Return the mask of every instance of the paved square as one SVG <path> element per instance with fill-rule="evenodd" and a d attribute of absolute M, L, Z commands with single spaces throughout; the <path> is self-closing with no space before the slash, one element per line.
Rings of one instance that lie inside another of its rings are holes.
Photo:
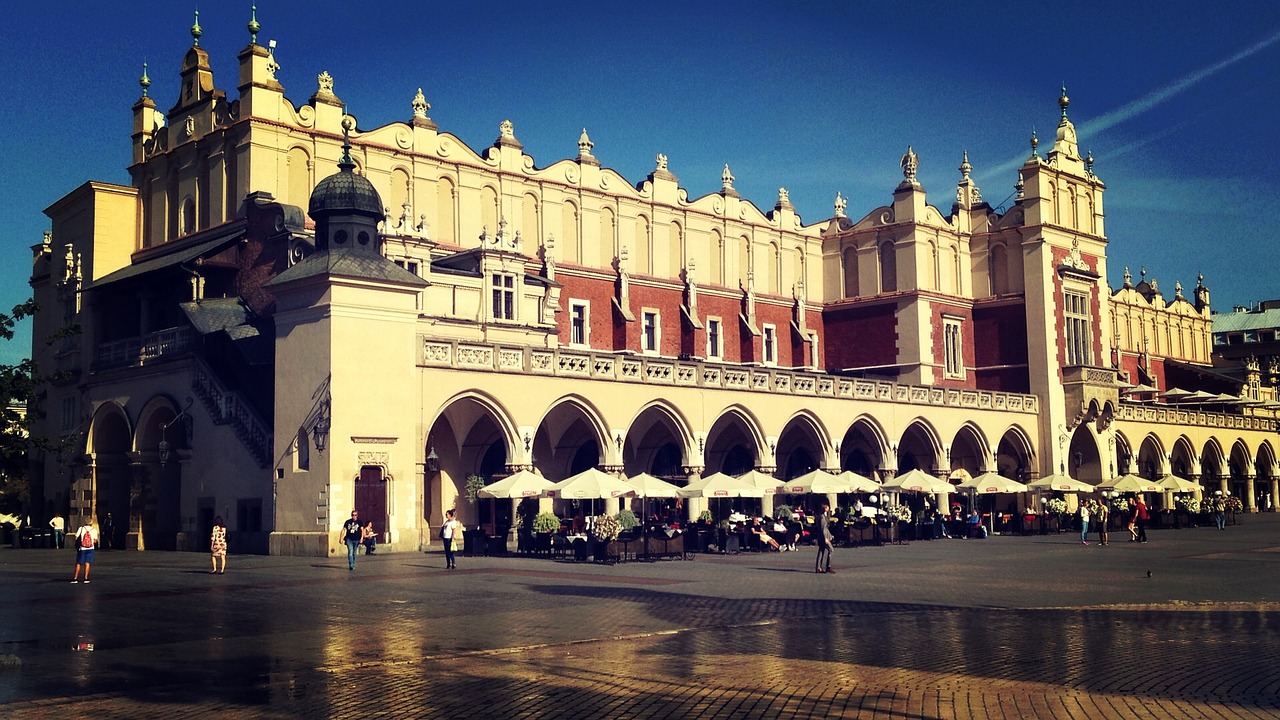
<path fill-rule="evenodd" d="M 232 556 L 226 576 L 208 575 L 207 557 L 198 554 L 99 552 L 91 585 L 70 584 L 73 551 L 0 549 L 6 608 L 0 628 L 0 711 L 7 718 L 113 717 L 612 718 L 901 717 L 1205 718 L 1280 717 L 1280 516 L 1259 514 L 1221 532 L 1208 528 L 1157 531 L 1148 544 L 1080 545 L 1074 534 L 836 549 L 834 575 L 813 574 L 813 552 L 699 556 L 695 561 L 599 565 L 532 558 L 459 558 L 459 570 L 445 571 L 440 553 L 363 556 L 352 573 L 344 559 Z"/>

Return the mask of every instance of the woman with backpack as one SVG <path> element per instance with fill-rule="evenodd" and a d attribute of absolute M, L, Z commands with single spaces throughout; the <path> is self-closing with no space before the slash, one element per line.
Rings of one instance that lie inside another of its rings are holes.
<path fill-rule="evenodd" d="M 79 528 L 75 536 L 75 544 L 77 551 L 75 570 L 71 584 L 78 584 L 82 567 L 84 572 L 84 583 L 88 585 L 91 565 L 93 561 L 95 548 L 98 542 L 98 531 L 94 520 L 90 519 Z"/>

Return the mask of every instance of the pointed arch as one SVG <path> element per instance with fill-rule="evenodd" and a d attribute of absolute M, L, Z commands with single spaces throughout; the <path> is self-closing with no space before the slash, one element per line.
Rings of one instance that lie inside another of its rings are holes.
<path fill-rule="evenodd" d="M 946 470 L 951 471 L 963 469 L 973 477 L 991 469 L 992 453 L 984 433 L 974 422 L 968 421 L 961 425 L 952 439 Z"/>
<path fill-rule="evenodd" d="M 997 445 L 997 471 L 1021 482 L 1027 482 L 1039 468 L 1033 442 L 1027 430 L 1019 425 L 1013 423 L 1002 434 Z"/>
<path fill-rule="evenodd" d="M 736 404 L 727 407 L 719 414 L 707 432 L 703 459 L 707 473 L 722 472 L 729 474 L 739 474 L 758 466 L 764 456 L 765 438 L 758 418 L 745 407 Z"/>
<path fill-rule="evenodd" d="M 815 414 L 808 410 L 801 410 L 790 417 L 784 424 L 778 436 L 775 458 L 779 478 L 788 479 L 801 475 L 814 469 L 827 467 L 831 444 L 829 434 Z"/>
<path fill-rule="evenodd" d="M 886 463 L 886 458 L 890 456 L 890 445 L 886 432 L 875 418 L 864 413 L 855 419 L 846 430 L 836 449 L 839 455 L 840 469 L 851 470 L 870 477 L 875 473 L 890 469 Z"/>
<path fill-rule="evenodd" d="M 897 444 L 897 470 L 899 474 L 915 469 L 920 469 L 926 472 L 933 472 L 937 470 L 944 455 L 942 443 L 936 428 L 923 417 L 916 417 L 907 425 Z"/>

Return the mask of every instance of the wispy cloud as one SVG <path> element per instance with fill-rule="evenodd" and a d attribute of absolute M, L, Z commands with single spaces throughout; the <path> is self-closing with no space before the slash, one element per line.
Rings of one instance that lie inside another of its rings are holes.
<path fill-rule="evenodd" d="M 1080 127 L 1081 134 L 1094 137 L 1114 126 L 1148 111 L 1226 69 L 1263 51 L 1280 42 L 1280 30 L 1243 49 L 1220 61 L 1185 75 L 1166 86 L 1128 103 L 1112 111 L 1084 123 Z M 1019 167 L 1026 161 L 1027 155 L 1020 156 L 983 172 L 982 177 L 1003 175 Z M 1148 138 L 1123 149 L 1129 151 L 1150 142 L 1155 138 Z"/>

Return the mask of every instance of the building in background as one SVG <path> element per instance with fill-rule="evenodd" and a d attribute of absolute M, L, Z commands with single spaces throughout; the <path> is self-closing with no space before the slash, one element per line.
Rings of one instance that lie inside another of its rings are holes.
<path fill-rule="evenodd" d="M 1207 288 L 1166 303 L 1154 282 L 1108 289 L 1102 181 L 1079 151 L 1064 89 L 1055 139 L 1043 156 L 1034 135 L 1009 208 L 984 202 L 964 155 L 945 215 L 915 177 L 921 159 L 909 147 L 884 205 L 852 217 L 837 193 L 831 218 L 804 225 L 784 188 L 766 209 L 740 196 L 726 164 L 719 192 L 690 199 L 662 153 L 648 176 L 634 183 L 603 165 L 585 128 L 571 157 L 539 167 L 505 119 L 491 147 L 475 150 L 435 124 L 423 92 L 406 92 L 406 119 L 367 129 L 345 110 L 327 71 L 302 106 L 286 99 L 272 51 L 256 44 L 256 22 L 240 58 L 235 94 L 217 88 L 198 30 L 181 66 L 181 95 L 167 113 L 159 110 L 145 75 L 133 110 L 131 186 L 88 182 L 47 208 L 53 231 L 33 249 L 32 285 L 40 307 L 32 356 L 59 377 L 41 388 L 39 434 L 69 440 L 74 450 L 32 458 L 44 511 L 114 517 L 120 543 L 139 548 L 202 549 L 214 516 L 227 518 L 235 551 L 330 555 L 342 521 L 356 507 L 391 549 L 420 549 L 447 509 L 457 506 L 465 523 L 499 531 L 512 523 L 511 502 L 469 501 L 466 487 L 530 467 L 555 481 L 592 467 L 629 475 L 644 472 L 678 481 L 758 469 L 789 479 L 815 468 L 852 470 L 881 479 L 917 468 L 940 476 L 995 471 L 1024 481 L 1061 472 L 1095 483 L 1127 472 L 1190 477 L 1208 489 L 1237 491 L 1249 507 L 1270 507 L 1276 490 L 1274 379 L 1253 391 L 1214 366 Z M 1166 396 L 1176 378 L 1179 392 L 1213 388 L 1215 404 Z M 84 331 L 47 346 L 40 339 L 76 321 Z"/>

